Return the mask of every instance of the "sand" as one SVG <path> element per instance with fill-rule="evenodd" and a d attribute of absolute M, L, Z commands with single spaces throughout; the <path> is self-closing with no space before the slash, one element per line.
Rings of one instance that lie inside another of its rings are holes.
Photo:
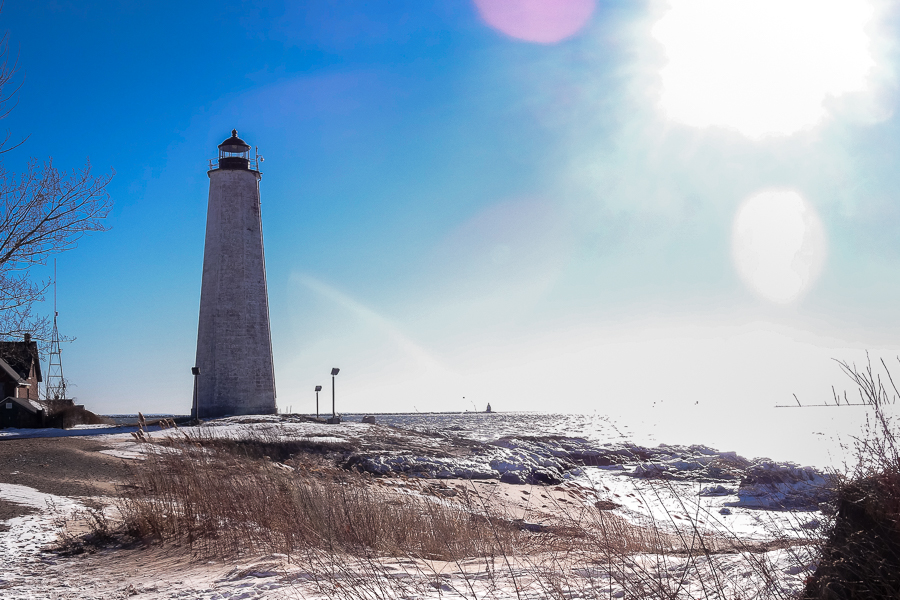
<path fill-rule="evenodd" d="M 101 443 L 94 437 L 63 437 L 59 438 L 10 439 L 0 440 L 0 482 L 27 486 L 48 494 L 74 497 L 113 494 L 116 484 L 124 483 L 128 477 L 128 468 L 123 461 L 100 453 L 101 450 L 112 449 L 113 445 Z"/>

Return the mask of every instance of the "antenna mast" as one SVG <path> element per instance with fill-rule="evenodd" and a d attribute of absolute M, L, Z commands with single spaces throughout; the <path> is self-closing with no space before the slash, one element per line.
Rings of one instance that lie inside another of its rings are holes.
<path fill-rule="evenodd" d="M 57 319 L 58 315 L 57 306 L 57 274 L 56 259 L 54 259 L 54 278 L 53 282 L 54 294 L 54 312 L 52 334 L 49 356 L 49 360 L 47 377 L 45 385 L 45 394 L 46 400 L 57 400 L 66 399 L 66 382 L 63 375 L 63 371 L 61 361 L 61 353 L 60 342 L 57 325 Z"/>

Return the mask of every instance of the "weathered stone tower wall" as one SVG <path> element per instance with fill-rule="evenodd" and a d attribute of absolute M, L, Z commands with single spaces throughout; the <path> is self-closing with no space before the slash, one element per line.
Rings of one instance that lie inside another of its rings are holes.
<path fill-rule="evenodd" d="M 228 415 L 276 413 L 275 390 L 259 192 L 260 171 L 250 169 L 249 147 L 233 133 L 233 137 L 220 145 L 219 167 L 209 171 L 210 182 L 199 319 L 196 365 L 199 369 L 196 392 L 197 417 L 212 418 Z"/>

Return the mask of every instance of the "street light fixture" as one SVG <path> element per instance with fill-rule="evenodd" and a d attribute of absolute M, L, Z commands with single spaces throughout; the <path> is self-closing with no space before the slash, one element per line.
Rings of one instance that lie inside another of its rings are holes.
<path fill-rule="evenodd" d="M 335 404 L 335 378 L 338 374 L 340 370 L 339 368 L 332 368 L 331 372 L 332 378 L 332 406 L 333 412 L 332 419 L 329 421 L 332 423 L 340 423 L 336 415 Z"/>
<path fill-rule="evenodd" d="M 198 413 L 197 398 L 197 379 L 200 373 L 200 368 L 194 365 L 191 369 L 192 374 L 194 377 L 193 395 L 192 410 L 192 420 L 197 420 L 199 417 Z"/>
<path fill-rule="evenodd" d="M 315 385 L 316 399 L 316 417 L 319 418 L 319 393 L 322 389 L 322 385 L 317 385 L 316 387 Z"/>

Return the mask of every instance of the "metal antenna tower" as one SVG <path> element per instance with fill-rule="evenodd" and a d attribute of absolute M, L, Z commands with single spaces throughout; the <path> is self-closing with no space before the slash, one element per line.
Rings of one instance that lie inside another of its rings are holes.
<path fill-rule="evenodd" d="M 54 292 L 54 312 L 52 334 L 49 357 L 48 371 L 45 386 L 45 396 L 47 400 L 58 400 L 66 398 L 66 381 L 63 375 L 63 370 L 61 362 L 61 353 L 60 342 L 57 325 L 57 319 L 58 315 L 57 306 L 57 274 L 56 259 L 54 259 L 54 278 L 53 282 Z"/>

